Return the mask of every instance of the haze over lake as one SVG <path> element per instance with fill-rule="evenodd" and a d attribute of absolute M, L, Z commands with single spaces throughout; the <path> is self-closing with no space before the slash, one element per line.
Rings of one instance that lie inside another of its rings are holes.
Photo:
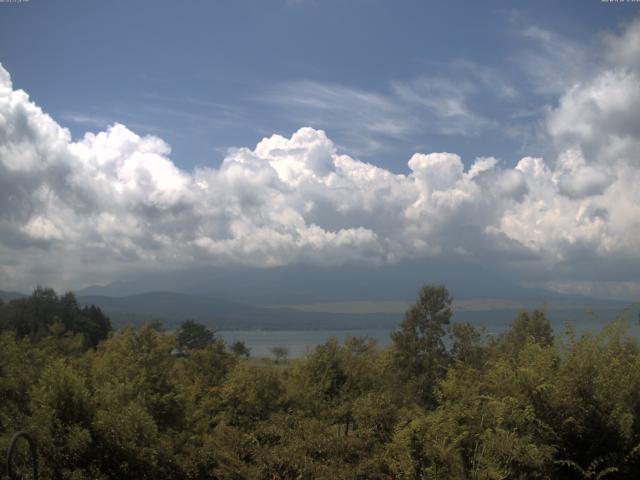
<path fill-rule="evenodd" d="M 250 350 L 253 357 L 272 357 L 271 348 L 279 346 L 283 346 L 289 348 L 289 356 L 293 358 L 302 356 L 311 351 L 318 345 L 334 337 L 343 342 L 350 337 L 364 337 L 373 339 L 382 348 L 389 346 L 391 342 L 390 333 L 395 327 L 390 328 L 323 330 L 244 330 L 235 331 L 223 330 L 216 332 L 229 344 L 235 341 L 243 341 Z M 621 312 L 615 309 L 597 311 L 581 310 L 554 312 L 549 315 L 554 329 L 560 335 L 565 329 L 567 322 L 571 322 L 576 333 L 599 331 Z M 516 310 L 490 312 L 496 319 L 486 316 L 479 317 L 473 324 L 477 327 L 485 329 L 488 337 L 496 336 L 506 331 L 518 314 Z M 638 317 L 638 306 L 629 315 L 631 322 Z M 640 326 L 636 323 L 631 330 L 634 335 L 640 334 Z M 470 320 L 464 316 L 458 320 L 455 315 L 453 321 Z M 398 316 L 398 324 L 401 320 L 403 316 Z"/>

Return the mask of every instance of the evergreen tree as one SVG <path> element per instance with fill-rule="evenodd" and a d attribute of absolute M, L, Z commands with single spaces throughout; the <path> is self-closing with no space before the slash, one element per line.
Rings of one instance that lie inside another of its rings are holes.
<path fill-rule="evenodd" d="M 421 289 L 417 302 L 407 311 L 399 329 L 391 333 L 394 346 L 394 355 L 398 374 L 400 379 L 413 387 L 420 401 L 425 405 L 433 406 L 435 401 L 434 392 L 437 380 L 443 377 L 446 371 L 448 357 L 444 342 L 444 338 L 452 313 L 451 305 L 452 299 L 445 287 L 441 285 L 428 285 Z"/>
<path fill-rule="evenodd" d="M 193 320 L 185 320 L 178 331 L 177 338 L 178 345 L 184 348 L 195 349 L 201 349 L 205 348 L 213 343 L 215 339 L 213 332 L 203 325 Z"/>

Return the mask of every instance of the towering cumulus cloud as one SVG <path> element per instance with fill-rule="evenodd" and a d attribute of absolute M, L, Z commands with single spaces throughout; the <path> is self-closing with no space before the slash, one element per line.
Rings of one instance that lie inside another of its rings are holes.
<path fill-rule="evenodd" d="M 524 158 L 510 166 L 493 158 L 478 158 L 467 167 L 456 153 L 417 153 L 408 160 L 408 174 L 398 174 L 341 154 L 323 131 L 302 127 L 289 138 L 277 135 L 262 139 L 255 147 L 230 150 L 219 168 L 198 168 L 190 172 L 178 168 L 170 159 L 170 147 L 159 137 L 137 135 L 121 123 L 73 142 L 70 133 L 34 104 L 23 90 L 14 90 L 9 73 L 0 66 L 0 284 L 23 289 L 37 281 L 74 287 L 89 281 L 109 281 L 124 272 L 229 264 L 272 266 L 303 261 L 322 264 L 353 262 L 385 263 L 418 256 L 473 256 L 493 263 L 516 264 L 523 262 L 571 271 L 575 266 L 574 280 L 587 279 L 583 262 L 618 261 L 637 266 L 640 257 L 640 49 L 629 46 L 639 38 L 640 24 L 636 22 L 620 37 L 607 38 L 608 62 L 597 75 L 571 87 L 548 112 L 546 122 L 548 140 L 558 152 L 554 159 Z"/>

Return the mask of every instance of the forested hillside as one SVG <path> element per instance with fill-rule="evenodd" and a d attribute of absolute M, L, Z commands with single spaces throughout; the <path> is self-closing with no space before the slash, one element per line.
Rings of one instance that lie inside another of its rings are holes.
<path fill-rule="evenodd" d="M 630 320 L 623 315 L 601 331 L 577 335 L 569 325 L 563 332 L 553 331 L 543 311 L 521 312 L 508 331 L 498 336 L 488 336 L 472 325 L 452 323 L 451 297 L 443 286 L 426 286 L 393 333 L 391 346 L 382 350 L 367 338 L 353 338 L 341 344 L 331 339 L 301 359 L 274 361 L 250 358 L 240 344 L 231 348 L 204 326 L 188 321 L 175 334 L 164 331 L 158 323 L 111 332 L 109 321 L 97 308 L 78 308 L 71 293 L 58 297 L 52 290 L 38 289 L 29 299 L 16 299 L 0 307 L 0 447 L 6 448 L 14 431 L 30 431 L 38 443 L 42 479 L 530 479 L 637 478 L 640 473 L 640 343 L 629 332 Z"/>

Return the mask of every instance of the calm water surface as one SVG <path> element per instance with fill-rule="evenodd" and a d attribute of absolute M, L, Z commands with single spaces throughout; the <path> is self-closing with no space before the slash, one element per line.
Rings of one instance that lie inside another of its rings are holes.
<path fill-rule="evenodd" d="M 272 356 L 269 348 L 276 346 L 283 346 L 289 348 L 289 357 L 299 357 L 304 355 L 307 350 L 325 342 L 332 337 L 336 337 L 342 342 L 350 337 L 369 337 L 375 339 L 382 348 L 390 343 L 390 329 L 370 329 L 368 330 L 297 330 L 275 331 L 224 331 L 216 332 L 229 344 L 238 340 L 243 341 L 250 350 L 252 357 Z"/>
<path fill-rule="evenodd" d="M 277 346 L 283 346 L 288 348 L 290 357 L 301 357 L 309 350 L 333 337 L 337 337 L 342 342 L 350 337 L 368 337 L 374 339 L 380 347 L 385 347 L 391 342 L 390 335 L 392 328 L 386 329 L 327 330 L 293 330 L 271 331 L 256 330 L 250 331 L 220 331 L 216 332 L 229 344 L 238 340 L 243 341 L 250 350 L 252 357 L 271 357 L 270 348 Z M 588 331 L 600 331 L 616 314 L 612 313 L 590 316 L 580 312 L 549 312 L 549 317 L 556 335 L 560 334 L 564 331 L 566 320 L 572 320 L 576 334 Z M 480 321 L 472 317 L 459 318 L 455 321 L 468 321 L 478 327 L 484 327 L 488 335 L 496 335 L 507 329 L 518 312 L 510 312 L 495 312 L 492 322 Z M 631 334 L 638 336 L 640 332 L 638 321 L 634 321 L 632 325 Z M 633 318 L 639 318 L 638 313 L 634 311 Z"/>

